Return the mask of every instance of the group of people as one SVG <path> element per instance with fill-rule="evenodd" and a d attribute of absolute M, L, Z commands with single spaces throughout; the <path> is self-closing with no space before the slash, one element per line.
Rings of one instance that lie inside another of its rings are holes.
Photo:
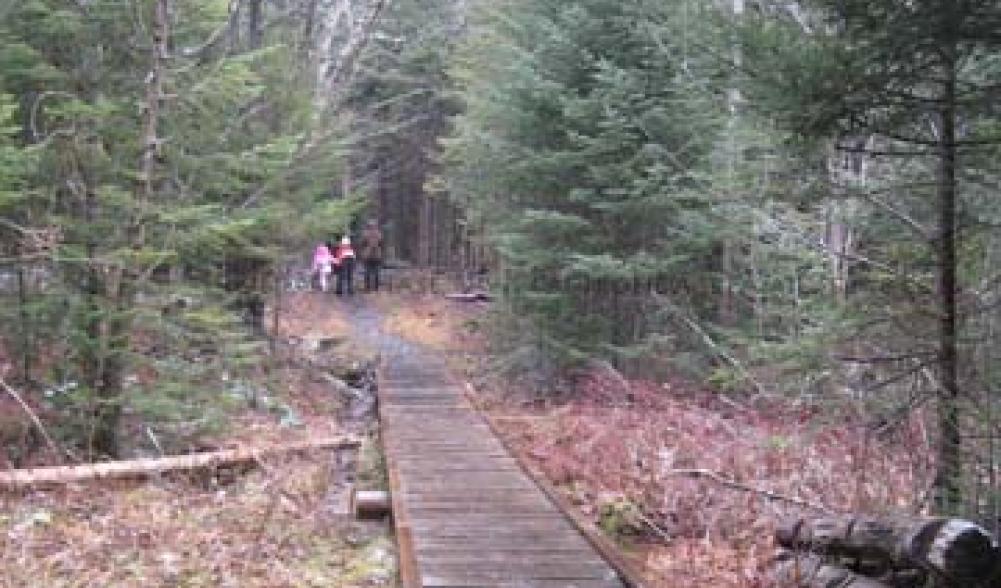
<path fill-rule="evenodd" d="M 352 295 L 354 291 L 354 276 L 356 257 L 361 259 L 364 275 L 364 287 L 366 291 L 378 291 L 380 283 L 379 274 L 383 258 L 383 236 L 375 221 L 369 221 L 359 239 L 359 251 L 356 255 L 350 236 L 338 236 L 334 241 L 320 242 L 314 250 L 312 272 L 321 291 L 327 293 L 331 275 L 335 277 L 335 294 L 340 295 Z"/>

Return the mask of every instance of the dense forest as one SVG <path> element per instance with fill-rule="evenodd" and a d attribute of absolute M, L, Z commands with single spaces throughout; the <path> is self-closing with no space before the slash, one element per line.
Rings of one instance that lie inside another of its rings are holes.
<path fill-rule="evenodd" d="M 387 266 L 490 283 L 491 369 L 545 394 L 585 365 L 644 382 L 684 379 L 730 403 L 780 402 L 826 424 L 852 413 L 861 424 L 846 433 L 870 440 L 903 440 L 918 422 L 933 452 L 908 491 L 921 499 L 904 510 L 968 517 L 997 533 L 1001 522 L 1001 253 L 1001 39 L 1001 3 L 986 0 L 0 0 L 0 442 L 8 468 L 45 462 L 83 461 L 190 450 L 207 434 L 226 426 L 233 403 L 257 401 L 228 383 L 269 370 L 277 342 L 271 316 L 306 272 L 313 245 L 374 220 L 386 234 Z"/>

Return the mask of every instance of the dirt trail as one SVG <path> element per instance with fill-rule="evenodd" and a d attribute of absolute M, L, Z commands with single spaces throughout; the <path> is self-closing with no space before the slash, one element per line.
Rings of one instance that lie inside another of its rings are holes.
<path fill-rule="evenodd" d="M 345 302 L 345 318 L 351 326 L 351 339 L 365 349 L 374 351 L 382 362 L 407 360 L 408 361 L 425 361 L 441 365 L 442 360 L 434 350 L 389 332 L 385 328 L 385 317 L 375 305 L 362 298 L 353 298 Z"/>

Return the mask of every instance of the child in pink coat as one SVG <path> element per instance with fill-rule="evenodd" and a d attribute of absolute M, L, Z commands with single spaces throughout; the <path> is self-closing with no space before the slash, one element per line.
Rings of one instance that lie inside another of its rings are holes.
<path fill-rule="evenodd" d="M 326 292 L 329 278 L 331 272 L 334 259 L 330 249 L 326 243 L 321 243 L 314 249 L 312 272 L 317 276 L 321 291 Z"/>

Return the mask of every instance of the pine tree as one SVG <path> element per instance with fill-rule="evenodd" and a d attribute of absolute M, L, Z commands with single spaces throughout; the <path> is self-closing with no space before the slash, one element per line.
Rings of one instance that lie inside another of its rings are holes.
<path fill-rule="evenodd" d="M 449 118 L 455 111 L 455 104 L 449 93 L 448 66 L 461 32 L 462 6 L 453 0 L 416 1 L 400 0 L 388 5 L 369 44 L 359 57 L 357 73 L 344 98 L 343 110 L 350 118 L 349 126 L 353 140 L 349 156 L 350 168 L 344 192 L 364 192 L 369 195 L 373 217 L 386 227 L 387 237 L 398 258 L 426 266 L 447 266 L 453 263 L 455 213 L 446 198 L 435 192 L 429 181 L 436 171 L 439 148 L 438 139 L 445 134 Z"/>
<path fill-rule="evenodd" d="M 707 55 L 689 48 L 682 28 L 684 3 L 589 1 L 570 3 L 542 0 L 476 6 L 468 43 L 454 74 L 462 85 L 463 110 L 447 143 L 448 189 L 475 222 L 482 222 L 501 255 L 505 297 L 515 315 L 522 316 L 543 345 L 567 358 L 596 354 L 621 359 L 664 332 L 658 317 L 661 297 L 681 298 L 685 306 L 711 287 L 710 278 L 693 270 L 711 257 L 715 244 L 709 158 L 722 128 L 722 104 L 694 71 L 711 68 Z"/>
<path fill-rule="evenodd" d="M 339 174 L 337 137 L 325 131 L 307 142 L 314 121 L 309 68 L 296 61 L 300 21 L 270 27 L 271 10 L 251 11 L 249 24 L 229 12 L 230 3 L 222 0 L 159 0 L 143 3 L 138 13 L 130 3 L 101 2 L 71 4 L 54 0 L 28 0 L 10 8 L 0 26 L 0 90 L 16 96 L 22 124 L 19 151 L 38 155 L 14 198 L 4 189 L 0 214 L 18 228 L 4 228 L 3 242 L 14 242 L 20 233 L 54 236 L 36 261 L 51 279 L 32 292 L 42 309 L 31 327 L 41 346 L 64 357 L 49 373 L 25 373 L 56 392 L 52 398 L 79 427 L 76 440 L 92 454 L 116 455 L 123 411 L 166 424 L 202 416 L 221 397 L 220 375 L 259 345 L 242 333 L 235 312 L 242 307 L 260 308 L 260 298 L 289 248 L 325 237 L 352 212 L 354 203 L 331 201 L 331 188 Z M 251 27 L 249 48 L 231 40 L 244 25 Z M 21 252 L 16 260 L 21 266 L 32 261 Z M 139 367 L 154 377 L 137 380 Z"/>
<path fill-rule="evenodd" d="M 999 145 L 993 96 L 998 86 L 991 81 L 1001 46 L 995 33 L 1001 25 L 1001 5 L 987 0 L 950 1 L 936 0 L 902 1 L 822 0 L 791 6 L 759 2 L 759 13 L 746 27 L 748 66 L 753 81 L 750 101 L 779 112 L 779 118 L 802 139 L 835 138 L 840 151 L 884 170 L 883 179 L 893 179 L 873 190 L 871 186 L 853 195 L 876 207 L 871 236 L 873 254 L 901 251 L 899 243 L 916 234 L 924 250 L 909 247 L 885 265 L 869 263 L 863 270 L 872 285 L 893 286 L 896 298 L 913 297 L 919 304 L 898 306 L 889 321 L 905 329 L 908 347 L 896 353 L 908 361 L 904 368 L 912 373 L 932 364 L 937 370 L 933 379 L 939 414 L 937 500 L 940 511 L 955 512 L 962 502 L 962 405 L 975 397 L 966 363 L 973 348 L 963 345 L 963 332 L 975 322 L 979 312 L 962 308 L 961 297 L 977 298 L 976 273 L 963 274 L 973 261 L 963 253 L 976 253 L 985 210 L 975 203 L 987 196 L 979 179 L 996 168 L 989 158 Z M 865 321 L 871 325 L 888 325 L 884 312 L 882 317 Z M 879 287 L 867 289 L 877 302 L 881 297 Z"/>

